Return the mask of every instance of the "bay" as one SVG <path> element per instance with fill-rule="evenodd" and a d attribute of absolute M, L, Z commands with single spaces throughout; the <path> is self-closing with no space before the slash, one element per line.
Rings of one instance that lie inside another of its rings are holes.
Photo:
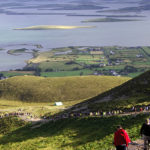
<path fill-rule="evenodd" d="M 137 13 L 138 12 L 132 13 L 126 13 L 125 15 L 139 15 L 147 17 L 140 17 L 134 19 L 138 19 L 141 21 L 121 22 L 110 22 L 96 23 L 92 22 L 88 23 L 83 23 L 80 21 L 87 20 L 93 18 L 100 18 L 102 17 L 74 16 L 68 16 L 64 13 L 73 14 L 82 14 L 89 15 L 93 14 L 100 15 L 123 15 L 125 14 L 119 13 L 98 13 L 97 10 L 40 10 L 40 12 L 45 13 L 60 13 L 57 15 L 14 15 L 0 14 L 0 48 L 4 48 L 6 50 L 0 51 L 0 71 L 21 68 L 25 65 L 25 60 L 31 59 L 32 55 L 27 54 L 23 54 L 18 56 L 8 55 L 6 51 L 13 48 L 5 48 L 9 45 L 15 45 L 26 44 L 41 44 L 44 48 L 38 50 L 44 51 L 49 50 L 53 48 L 59 47 L 76 46 L 111 46 L 115 45 L 122 46 L 150 46 L 150 32 L 149 28 L 150 20 L 150 11 L 145 11 Z M 21 28 L 30 26 L 34 26 L 37 25 L 49 25 L 86 26 L 95 26 L 95 28 L 84 28 L 68 30 L 30 30 L 26 31 L 22 30 L 13 30 L 16 28 Z M 24 13 L 31 12 L 37 12 L 37 10 L 27 9 L 23 10 L 18 9 L 15 11 Z M 125 5 L 121 5 L 113 3 L 109 9 L 117 8 L 121 8 Z M 27 46 L 22 46 L 23 49 Z M 130 4 L 126 4 L 127 7 Z M 6 9 L 10 11 L 10 8 Z M 102 6 L 107 6 L 106 4 Z"/>

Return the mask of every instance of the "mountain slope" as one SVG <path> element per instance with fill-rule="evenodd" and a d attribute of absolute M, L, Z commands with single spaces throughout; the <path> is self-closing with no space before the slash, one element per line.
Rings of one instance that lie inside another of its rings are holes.
<path fill-rule="evenodd" d="M 112 108 L 114 109 L 116 106 L 120 107 L 124 107 L 131 104 L 132 105 L 137 105 L 145 102 L 150 103 L 150 97 L 149 99 L 150 93 L 150 71 L 147 71 L 141 75 L 121 85 L 103 93 L 98 95 L 72 107 L 72 110 L 87 109 L 93 109 L 98 110 L 102 108 L 103 107 L 105 107 L 109 109 Z"/>
<path fill-rule="evenodd" d="M 29 76 L 22 76 L 20 77 L 15 77 L 9 78 L 5 80 L 0 81 L 0 98 L 6 99 L 9 100 L 17 100 L 29 102 L 46 102 L 63 101 L 67 101 L 82 100 L 90 98 L 121 84 L 125 82 L 131 78 L 116 77 L 106 76 L 92 76 L 72 77 L 52 78 L 48 78 Z"/>
<path fill-rule="evenodd" d="M 65 119 L 59 120 L 55 122 L 50 122 L 40 127 L 35 129 L 31 129 L 29 125 L 21 128 L 19 128 L 14 131 L 4 135 L 0 137 L 0 150 L 16 150 L 14 149 L 21 150 L 110 150 L 115 148 L 112 143 L 113 139 L 113 134 L 115 130 L 116 125 L 121 124 L 127 131 L 132 141 L 140 137 L 139 132 L 142 124 L 146 118 L 150 116 L 145 114 L 141 114 L 136 116 L 126 116 L 96 117 L 83 118 L 75 119 L 77 118 L 71 119 Z"/>

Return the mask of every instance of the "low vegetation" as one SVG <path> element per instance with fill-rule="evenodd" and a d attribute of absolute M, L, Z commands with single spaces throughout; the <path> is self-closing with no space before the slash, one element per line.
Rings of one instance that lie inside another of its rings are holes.
<path fill-rule="evenodd" d="M 26 125 L 26 123 L 18 118 L 16 117 L 6 117 L 1 119 L 0 120 L 0 135 L 6 135 L 6 134 L 11 132 L 17 129 Z"/>
<path fill-rule="evenodd" d="M 150 116 L 142 114 L 135 117 L 129 116 L 119 117 L 119 116 L 99 118 L 97 117 L 84 118 L 76 119 L 69 119 L 61 120 L 54 122 L 50 122 L 38 128 L 34 129 L 31 130 L 30 125 L 23 127 L 19 127 L 19 128 L 1 136 L 0 141 L 0 149 L 3 150 L 12 150 L 16 149 L 20 150 L 24 149 L 25 150 L 30 150 L 32 149 L 37 150 L 41 149 L 42 150 L 88 150 L 95 149 L 107 150 L 114 149 L 113 142 L 113 134 L 115 130 L 115 126 L 119 124 L 121 124 L 127 131 L 132 141 L 133 141 L 138 138 L 139 138 L 139 134 L 140 128 L 146 117 L 150 117 Z"/>

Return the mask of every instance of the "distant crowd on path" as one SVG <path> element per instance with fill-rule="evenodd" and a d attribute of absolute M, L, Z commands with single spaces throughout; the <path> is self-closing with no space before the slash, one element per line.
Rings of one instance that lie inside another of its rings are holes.
<path fill-rule="evenodd" d="M 146 105 L 141 106 L 135 106 L 131 108 L 120 110 L 103 111 L 91 112 L 85 112 L 87 111 L 81 112 L 75 112 L 65 113 L 57 115 L 49 116 L 41 116 L 41 119 L 50 121 L 54 121 L 67 118 L 73 118 L 96 117 L 104 117 L 116 115 L 123 114 L 135 114 L 139 112 L 149 112 L 150 110 L 150 105 Z M 116 127 L 116 131 L 114 134 L 114 142 L 113 142 L 116 148 L 116 150 L 127 150 L 128 144 L 132 142 L 131 141 L 126 131 L 119 125 Z M 145 122 L 142 126 L 140 131 L 140 135 L 143 137 L 144 141 L 144 150 L 150 150 L 150 120 L 148 117 Z M 39 118 L 34 115 L 33 115 L 30 113 L 22 111 L 24 110 L 18 109 L 18 112 L 5 113 L 1 114 L 0 115 L 0 119 L 11 116 L 24 116 L 27 118 Z"/>
<path fill-rule="evenodd" d="M 121 115 L 126 114 L 135 113 L 135 114 L 139 112 L 146 112 L 150 111 L 150 105 L 144 105 L 142 106 L 134 106 L 131 108 L 127 108 L 118 110 L 116 109 L 117 110 L 105 111 L 96 111 L 92 112 L 92 110 L 90 113 L 90 111 L 68 112 L 60 114 L 46 116 L 45 114 L 43 117 L 41 113 L 40 117 L 41 119 L 45 119 L 47 120 L 54 121 L 67 118 L 76 118 L 93 117 L 104 117 L 117 115 Z M 30 113 L 26 112 L 24 112 L 20 109 L 18 109 L 18 112 L 4 113 L 0 114 L 0 118 L 11 116 L 25 116 L 27 118 L 38 118 L 38 117 Z"/>
<path fill-rule="evenodd" d="M 48 119 L 56 121 L 54 120 L 56 120 L 68 118 L 77 118 L 82 117 L 80 118 L 89 117 L 100 117 L 111 116 L 118 115 L 122 114 L 120 115 L 126 114 L 135 113 L 135 114 L 139 112 L 146 112 L 150 111 L 150 105 L 144 105 L 142 106 L 134 106 L 131 108 L 127 108 L 118 110 L 116 109 L 117 110 L 105 111 L 96 111 L 94 112 L 90 111 L 92 112 L 88 111 L 83 111 L 64 113 L 58 115 L 58 114 L 51 116 L 41 116 L 42 119 Z"/>
<path fill-rule="evenodd" d="M 32 113 L 18 111 L 18 112 L 4 113 L 0 114 L 0 119 L 4 118 L 5 117 L 15 116 L 13 117 L 17 116 L 15 117 L 20 116 L 26 116 L 28 118 L 38 118 L 36 116 L 31 114 Z"/>

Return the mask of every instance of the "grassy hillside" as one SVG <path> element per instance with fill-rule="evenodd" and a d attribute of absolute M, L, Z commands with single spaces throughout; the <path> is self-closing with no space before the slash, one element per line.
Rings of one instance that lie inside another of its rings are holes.
<path fill-rule="evenodd" d="M 23 110 L 20 112 L 25 113 L 27 112 L 30 113 L 34 116 L 38 117 L 47 115 L 51 115 L 61 112 L 65 111 L 63 110 L 74 105 L 81 102 L 81 100 L 69 101 L 65 101 L 62 106 L 56 106 L 55 107 L 54 102 L 45 102 L 41 103 L 43 102 L 38 103 L 34 102 L 28 102 L 18 101 L 12 100 L 0 99 L 0 115 L 6 114 L 7 113 L 11 113 L 18 112 L 18 110 Z"/>
<path fill-rule="evenodd" d="M 52 78 L 37 77 L 31 76 L 17 76 L 19 77 L 15 77 L 9 78 L 5 80 L 0 81 L 0 97 L 1 99 L 14 100 L 19 100 L 29 102 L 46 102 L 63 101 L 67 101 L 82 100 L 98 95 L 98 94 L 108 90 L 125 82 L 131 78 L 116 77 L 106 76 L 92 76 L 72 77 Z"/>
<path fill-rule="evenodd" d="M 20 127 L 24 126 L 26 123 L 23 121 L 15 117 L 7 117 L 0 119 L 0 135 L 3 135 L 13 131 L 14 130 L 18 129 Z"/>
<path fill-rule="evenodd" d="M 105 92 L 82 103 L 76 105 L 75 108 L 78 107 L 87 106 L 87 108 L 97 110 L 102 109 L 106 110 L 105 109 L 109 110 L 117 108 L 130 107 L 137 105 L 143 105 L 150 104 L 150 97 L 149 99 L 150 93 L 150 71 L 147 71 L 141 75 L 117 87 Z"/>
<path fill-rule="evenodd" d="M 60 120 L 54 123 L 51 122 L 42 126 L 39 128 L 33 129 L 31 130 L 30 126 L 27 126 L 19 128 L 13 131 L 6 134 L 3 134 L 0 139 L 0 150 L 15 150 L 13 149 L 22 150 L 99 150 L 110 150 L 114 148 L 112 144 L 113 138 L 113 134 L 115 130 L 115 126 L 119 124 L 123 125 L 123 126 L 127 131 L 132 141 L 139 137 L 139 132 L 140 128 L 146 117 L 150 117 L 150 116 L 146 115 L 142 114 L 144 115 L 139 115 L 135 117 L 130 116 L 118 117 L 118 116 L 102 118 L 90 118 L 70 119 Z"/>

